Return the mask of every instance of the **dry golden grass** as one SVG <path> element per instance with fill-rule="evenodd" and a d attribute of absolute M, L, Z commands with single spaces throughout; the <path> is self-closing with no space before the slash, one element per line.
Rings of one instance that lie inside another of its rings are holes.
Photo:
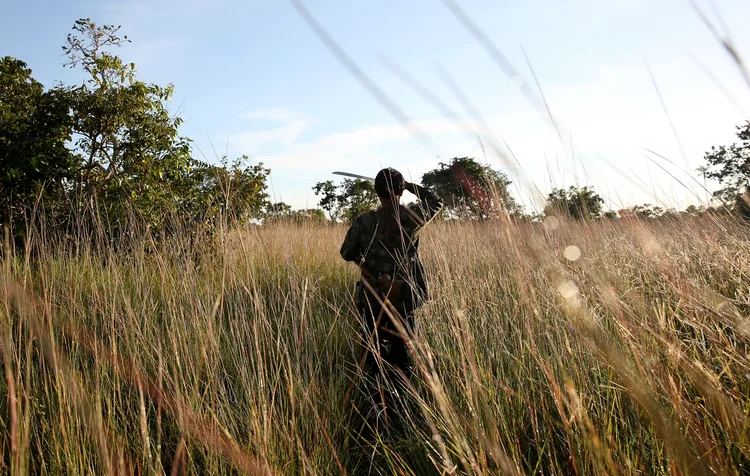
<path fill-rule="evenodd" d="M 677 221 L 517 224 L 502 221 L 483 223 L 434 223 L 421 243 L 434 299 L 418 312 L 416 338 L 412 343 L 417 364 L 413 393 L 399 429 L 387 431 L 363 398 L 346 399 L 360 354 L 359 325 L 351 300 L 357 273 L 337 256 L 344 227 L 256 227 L 229 235 L 211 249 L 176 241 L 155 252 L 145 236 L 126 252 L 80 248 L 76 254 L 46 242 L 32 261 L 5 253 L 1 265 L 2 362 L 0 422 L 4 436 L 1 473 L 70 474 L 113 472 L 213 474 L 223 473 L 346 474 L 648 473 L 742 474 L 750 461 L 748 414 L 750 410 L 750 243 L 747 225 L 708 216 Z"/>

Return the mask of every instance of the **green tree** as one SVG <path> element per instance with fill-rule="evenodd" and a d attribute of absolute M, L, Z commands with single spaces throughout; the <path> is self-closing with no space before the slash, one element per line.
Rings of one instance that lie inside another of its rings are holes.
<path fill-rule="evenodd" d="M 22 238 L 26 234 L 25 226 L 29 218 L 28 208 L 40 197 L 48 209 L 58 209 L 65 203 L 64 194 L 67 181 L 75 176 L 75 158 L 65 146 L 71 135 L 71 122 L 68 113 L 67 96 L 59 91 L 44 91 L 42 84 L 32 78 L 31 71 L 24 62 L 10 57 L 5 57 L 0 62 L 0 224 L 11 225 L 17 238 Z"/>
<path fill-rule="evenodd" d="M 326 212 L 327 212 L 332 223 L 335 223 L 338 219 L 340 207 L 338 187 L 331 179 L 324 182 L 319 182 L 312 188 L 316 196 L 320 195 L 319 206 Z"/>
<path fill-rule="evenodd" d="M 737 136 L 740 142 L 727 146 L 712 147 L 710 151 L 705 154 L 704 158 L 707 164 L 699 169 L 706 177 L 716 180 L 723 186 L 712 195 L 728 206 L 736 210 L 744 216 L 750 218 L 750 120 L 743 125 L 737 127 Z"/>
<path fill-rule="evenodd" d="M 317 208 L 313 209 L 307 209 L 297 210 L 292 212 L 292 219 L 294 223 L 302 225 L 322 225 L 326 223 L 326 218 L 325 213 L 320 209 Z"/>
<path fill-rule="evenodd" d="M 343 212 L 342 217 L 350 224 L 356 217 L 365 212 L 378 208 L 380 202 L 375 191 L 373 182 L 367 180 L 353 179 L 345 179 L 341 185 L 341 191 L 338 198 L 340 208 Z"/>
<path fill-rule="evenodd" d="M 603 198 L 595 192 L 592 187 L 584 187 L 580 188 L 572 186 L 568 189 L 553 189 L 548 196 L 545 211 L 545 215 L 557 215 L 568 216 L 575 219 L 595 219 L 600 217 L 602 213 Z"/>
<path fill-rule="evenodd" d="M 422 180 L 424 185 L 433 189 L 445 202 L 445 212 L 452 216 L 459 218 L 487 218 L 503 212 L 515 215 L 521 215 L 521 208 L 509 192 L 509 186 L 512 182 L 507 175 L 486 165 L 481 164 L 472 158 L 466 157 L 452 158 L 449 163 L 440 162 L 439 167 L 424 174 Z"/>
<path fill-rule="evenodd" d="M 17 234 L 28 220 L 28 207 L 41 197 L 46 219 L 76 217 L 71 223 L 85 224 L 102 219 L 110 236 L 116 235 L 133 218 L 151 228 L 167 232 L 180 216 L 184 225 L 214 224 L 225 217 L 236 223 L 259 217 L 267 202 L 266 183 L 269 172 L 262 164 L 248 165 L 247 157 L 238 158 L 230 166 L 224 158 L 219 165 L 211 165 L 192 159 L 189 140 L 177 134 L 182 119 L 169 113 L 168 106 L 174 88 L 143 83 L 135 78 L 135 65 L 126 63 L 109 51 L 129 41 L 119 35 L 119 27 L 97 25 L 88 18 L 76 21 L 63 49 L 69 60 L 67 65 L 86 72 L 86 80 L 76 87 L 61 85 L 47 91 L 31 77 L 31 72 L 22 61 L 4 57 L 0 63 L 0 223 L 12 223 Z M 55 229 L 61 230 L 62 220 L 52 220 Z"/>
<path fill-rule="evenodd" d="M 181 119 L 169 113 L 168 106 L 173 90 L 172 84 L 164 87 L 136 80 L 134 63 L 127 64 L 107 50 L 123 45 L 128 39 L 118 37 L 119 27 L 97 25 L 88 18 L 76 21 L 63 49 L 69 59 L 67 66 L 80 68 L 88 74 L 88 79 L 78 87 L 59 87 L 59 92 L 69 95 L 72 113 L 75 151 L 80 158 L 76 189 L 84 204 L 93 211 L 94 202 L 104 206 L 111 227 L 117 229 L 131 212 L 136 212 L 150 227 L 161 227 L 169 215 L 178 211 L 178 204 L 193 192 L 191 169 L 201 165 L 191 158 L 189 140 L 177 134 Z"/>
<path fill-rule="evenodd" d="M 661 207 L 650 204 L 645 204 L 641 205 L 638 205 L 623 209 L 619 211 L 620 217 L 624 218 L 651 219 L 659 217 L 665 214 L 665 210 Z"/>
<path fill-rule="evenodd" d="M 291 206 L 283 202 L 276 202 L 278 203 L 269 204 L 264 215 L 264 223 L 268 223 L 272 224 L 279 223 L 301 226 L 306 225 L 324 225 L 326 221 L 325 213 L 320 209 L 310 209 L 292 210 Z"/>
<path fill-rule="evenodd" d="M 283 202 L 278 202 L 274 203 L 270 203 L 267 207 L 263 215 L 264 219 L 264 222 L 278 222 L 282 221 L 287 220 L 292 216 L 292 210 L 291 206 Z"/>
<path fill-rule="evenodd" d="M 261 163 L 253 165 L 248 165 L 249 159 L 246 155 L 229 164 L 224 157 L 219 166 L 203 165 L 195 168 L 191 174 L 191 180 L 196 184 L 191 193 L 186 193 L 186 208 L 192 212 L 192 217 L 197 220 L 214 222 L 219 219 L 225 217 L 236 223 L 242 224 L 251 219 L 263 217 L 263 211 L 269 206 L 267 190 L 267 181 L 270 171 Z"/>
<path fill-rule="evenodd" d="M 701 206 L 689 205 L 685 210 L 684 212 L 687 216 L 694 217 L 700 216 L 704 214 L 706 210 L 705 206 Z"/>
<path fill-rule="evenodd" d="M 318 183 L 312 188 L 316 195 L 322 195 L 318 205 L 329 213 L 330 221 L 336 223 L 340 217 L 350 223 L 359 215 L 367 211 L 375 209 L 379 206 L 379 200 L 375 192 L 373 183 L 367 180 L 353 179 L 345 179 L 341 184 L 335 185 L 331 180 Z"/>

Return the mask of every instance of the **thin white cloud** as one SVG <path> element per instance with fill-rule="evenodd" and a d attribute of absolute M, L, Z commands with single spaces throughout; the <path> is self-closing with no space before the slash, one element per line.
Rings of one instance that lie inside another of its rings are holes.
<path fill-rule="evenodd" d="M 281 171 L 325 171 L 343 167 L 347 165 L 368 163 L 375 164 L 400 160 L 407 164 L 417 162 L 428 153 L 405 126 L 392 124 L 361 126 L 346 132 L 337 132 L 321 136 L 309 142 L 296 143 L 285 152 L 255 156 L 257 160 Z M 409 128 L 419 131 L 431 138 L 439 149 L 446 140 L 460 134 L 465 130 L 478 130 L 477 126 L 472 120 L 458 121 L 443 119 L 430 119 L 410 122 Z M 394 146 L 407 147 L 411 153 L 395 156 L 389 152 Z"/>
<path fill-rule="evenodd" d="M 217 138 L 217 142 L 227 142 L 235 150 L 239 150 L 241 154 L 255 155 L 259 147 L 271 145 L 281 148 L 287 148 L 297 142 L 300 136 L 310 127 L 311 119 L 298 111 L 281 108 L 272 108 L 268 109 L 259 109 L 245 113 L 242 117 L 250 120 L 282 124 L 269 127 L 259 128 L 255 127 L 249 130 L 229 134 Z"/>
<path fill-rule="evenodd" d="M 307 120 L 299 120 L 286 123 L 278 127 L 260 130 L 247 131 L 228 135 L 225 139 L 234 149 L 238 149 L 244 151 L 253 151 L 263 145 L 274 142 L 282 144 L 291 144 L 295 142 L 302 132 L 307 129 Z"/>

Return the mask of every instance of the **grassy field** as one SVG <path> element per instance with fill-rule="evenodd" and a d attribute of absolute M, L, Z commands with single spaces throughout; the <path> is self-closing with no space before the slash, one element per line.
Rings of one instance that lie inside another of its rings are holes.
<path fill-rule="evenodd" d="M 344 227 L 255 227 L 226 235 L 213 248 L 176 241 L 156 251 L 149 238 L 137 238 L 129 252 L 79 246 L 73 251 L 45 242 L 32 260 L 4 253 L 0 259 L 0 315 L 4 377 L 0 385 L 0 423 L 3 439 L 0 474 L 86 474 L 115 473 L 220 474 L 242 472 L 276 474 L 614 474 L 739 474 L 750 471 L 750 321 L 750 228 L 727 218 L 703 217 L 677 220 L 527 223 L 434 223 L 421 242 L 433 299 L 419 311 L 413 348 L 417 365 L 407 411 L 387 427 L 363 396 L 357 375 L 360 326 L 352 303 L 357 269 L 338 258 Z"/>

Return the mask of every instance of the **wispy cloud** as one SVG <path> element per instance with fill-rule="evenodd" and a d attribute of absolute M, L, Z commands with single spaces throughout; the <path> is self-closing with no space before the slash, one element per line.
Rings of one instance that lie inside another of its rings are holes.
<path fill-rule="evenodd" d="M 227 134 L 216 139 L 220 142 L 226 141 L 233 150 L 237 150 L 244 154 L 256 154 L 259 148 L 272 145 L 278 149 L 284 150 L 296 143 L 300 137 L 311 125 L 313 119 L 298 111 L 282 108 L 269 108 L 265 109 L 258 109 L 242 114 L 241 117 L 254 123 L 260 122 L 261 125 L 255 124 L 250 128 L 244 131 Z"/>
<path fill-rule="evenodd" d="M 407 128 L 397 123 L 373 125 L 356 127 L 349 131 L 332 133 L 320 136 L 310 141 L 294 143 L 288 150 L 279 153 L 260 155 L 255 158 L 279 170 L 310 171 L 324 171 L 356 164 L 362 165 L 369 164 L 373 169 L 385 163 L 399 162 L 405 165 L 419 162 L 428 155 Z M 440 149 L 440 143 L 445 144 L 447 139 L 463 134 L 467 130 L 478 130 L 478 126 L 474 121 L 468 120 L 430 119 L 415 121 L 409 124 L 434 139 Z M 401 152 L 394 152 L 394 148 L 400 148 Z"/>

